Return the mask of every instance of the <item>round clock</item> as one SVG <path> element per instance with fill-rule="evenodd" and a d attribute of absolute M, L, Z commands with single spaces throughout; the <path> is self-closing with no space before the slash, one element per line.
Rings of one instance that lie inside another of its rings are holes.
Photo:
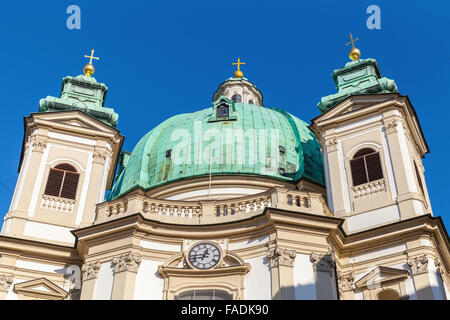
<path fill-rule="evenodd" d="M 216 266 L 220 262 L 222 255 L 220 247 L 213 243 L 209 242 L 201 242 L 194 245 L 189 251 L 187 257 L 188 263 L 194 268 L 203 270 L 210 269 Z"/>

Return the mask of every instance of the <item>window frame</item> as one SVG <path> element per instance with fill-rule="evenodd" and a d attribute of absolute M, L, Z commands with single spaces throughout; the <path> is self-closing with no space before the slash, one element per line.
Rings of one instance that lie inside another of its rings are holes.
<path fill-rule="evenodd" d="M 44 189 L 43 194 L 47 196 L 60 198 L 72 200 L 76 200 L 79 184 L 81 174 L 78 171 L 74 166 L 66 162 L 63 162 L 49 168 L 47 175 L 47 180 Z M 52 172 L 61 172 L 63 173 L 60 183 L 59 181 L 59 185 L 58 196 L 52 193 L 48 190 Z M 76 176 L 75 189 L 73 193 L 73 197 L 63 197 L 63 191 L 65 190 L 64 186 L 69 184 L 65 184 L 67 175 L 68 172 L 71 176 Z M 65 169 L 57 168 L 64 165 L 72 168 L 70 169 Z"/>
<path fill-rule="evenodd" d="M 380 149 L 366 146 L 362 146 L 355 151 L 352 156 L 349 160 L 349 169 L 351 180 L 351 187 L 356 187 L 372 182 L 384 179 L 386 175 L 385 176 L 385 172 L 382 161 L 382 153 Z M 363 161 L 365 177 L 365 182 L 359 183 L 355 183 L 354 168 L 355 164 L 359 160 Z M 378 154 L 378 160 L 379 168 L 375 168 L 381 173 L 381 177 L 374 179 L 370 179 L 373 174 L 378 172 L 373 169 L 374 171 L 369 170 L 369 167 L 367 163 L 367 157 L 373 156 Z M 370 150 L 370 153 L 365 153 L 361 155 L 356 155 L 364 150 Z"/>

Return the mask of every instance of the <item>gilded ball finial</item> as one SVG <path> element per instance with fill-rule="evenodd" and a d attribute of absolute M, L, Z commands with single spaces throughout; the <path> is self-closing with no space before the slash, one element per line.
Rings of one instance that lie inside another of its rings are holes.
<path fill-rule="evenodd" d="M 90 59 L 89 63 L 85 65 L 83 69 L 84 75 L 88 77 L 92 76 L 95 72 L 95 69 L 92 63 L 92 59 L 100 60 L 99 59 L 98 57 L 94 57 L 94 49 L 92 49 L 91 54 L 90 56 L 85 55 L 86 58 L 90 58 Z"/>
<path fill-rule="evenodd" d="M 234 78 L 243 78 L 243 73 L 244 72 L 240 71 L 240 65 L 246 64 L 244 62 L 240 62 L 240 58 L 239 57 L 237 63 L 232 63 L 232 65 L 237 65 L 237 69 L 234 74 Z"/>
<path fill-rule="evenodd" d="M 93 65 L 94 64 L 89 63 L 84 66 L 83 71 L 84 75 L 89 77 L 93 75 L 95 73 L 95 69 Z"/>
<path fill-rule="evenodd" d="M 358 60 L 360 58 L 361 54 L 360 50 L 356 48 L 352 48 L 349 53 L 349 58 L 354 61 Z"/>
<path fill-rule="evenodd" d="M 355 41 L 359 40 L 359 38 L 353 39 L 353 37 L 351 33 L 350 32 L 350 37 L 351 41 L 346 44 L 346 46 L 351 44 L 352 46 L 352 48 L 349 53 L 349 58 L 353 61 L 355 61 L 359 59 L 361 55 L 361 54 L 360 50 L 355 47 L 354 44 Z"/>

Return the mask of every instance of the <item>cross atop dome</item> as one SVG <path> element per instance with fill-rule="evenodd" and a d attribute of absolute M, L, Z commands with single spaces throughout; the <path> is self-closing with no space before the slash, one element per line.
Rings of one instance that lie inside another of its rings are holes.
<path fill-rule="evenodd" d="M 100 60 L 99 59 L 101 58 L 97 57 L 94 57 L 94 49 L 91 50 L 91 54 L 89 57 L 88 55 L 84 55 L 85 58 L 90 58 L 90 59 L 89 63 L 85 65 L 83 69 L 84 75 L 88 77 L 92 76 L 95 72 L 95 69 L 92 63 L 92 59 Z"/>
<path fill-rule="evenodd" d="M 244 62 L 240 62 L 240 58 L 237 59 L 239 60 L 235 63 L 232 63 L 232 65 L 237 65 L 237 71 L 235 71 L 234 76 L 234 78 L 243 78 L 243 74 L 241 70 L 240 72 L 240 65 L 244 65 L 246 63 Z"/>

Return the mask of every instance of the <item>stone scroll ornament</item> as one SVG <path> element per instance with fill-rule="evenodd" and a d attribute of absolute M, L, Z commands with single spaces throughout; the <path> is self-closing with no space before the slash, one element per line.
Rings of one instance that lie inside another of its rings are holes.
<path fill-rule="evenodd" d="M 338 274 L 338 282 L 340 291 L 342 292 L 355 290 L 356 289 L 356 285 L 354 283 L 355 277 L 354 279 L 354 274 L 350 273 L 345 275 L 340 272 Z"/>
<path fill-rule="evenodd" d="M 281 248 L 277 246 L 276 246 L 272 248 L 269 248 L 266 255 L 270 262 L 270 266 L 272 267 L 276 267 L 281 265 L 284 266 L 292 266 L 296 256 L 296 254 L 295 250 L 290 250 Z"/>
<path fill-rule="evenodd" d="M 0 275 L 0 292 L 8 292 L 10 287 L 13 282 L 13 278 L 9 276 L 4 275 Z"/>
<path fill-rule="evenodd" d="M 418 274 L 424 273 L 428 272 L 428 259 L 426 255 L 424 255 L 414 258 L 409 258 L 408 260 L 408 264 L 410 267 L 413 274 L 413 275 Z"/>
<path fill-rule="evenodd" d="M 114 270 L 114 273 L 120 273 L 118 272 L 128 271 L 137 272 L 140 264 L 142 260 L 140 256 L 140 255 L 129 252 L 117 257 L 115 257 L 112 262 Z"/>
<path fill-rule="evenodd" d="M 329 272 L 331 275 L 334 269 L 335 263 L 331 255 L 329 254 L 324 255 L 320 255 L 313 252 L 310 256 L 310 260 L 313 264 L 314 271 Z"/>
<path fill-rule="evenodd" d="M 83 281 L 88 280 L 96 279 L 98 275 L 98 272 L 101 266 L 100 262 L 96 261 L 98 262 L 88 263 L 82 266 L 83 277 Z"/>

